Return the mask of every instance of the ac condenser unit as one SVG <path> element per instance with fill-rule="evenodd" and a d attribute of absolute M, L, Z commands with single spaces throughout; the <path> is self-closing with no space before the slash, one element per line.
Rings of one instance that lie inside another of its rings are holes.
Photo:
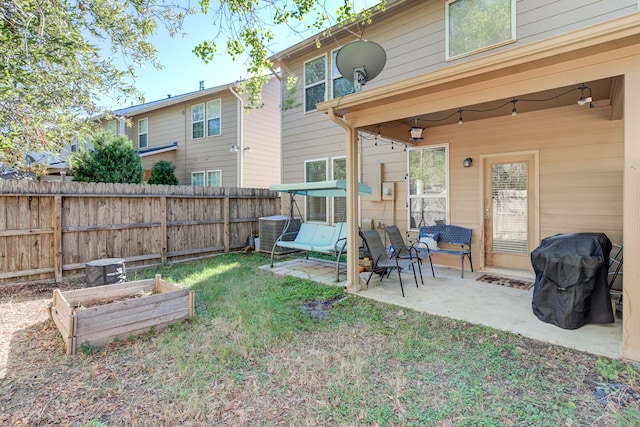
<path fill-rule="evenodd" d="M 271 253 L 275 242 L 282 233 L 290 217 L 283 215 L 277 215 L 275 216 L 263 217 L 259 218 L 259 228 L 260 252 Z M 290 241 L 295 239 L 296 233 L 294 233 L 300 229 L 300 224 L 301 222 L 299 218 L 295 218 L 290 221 L 289 228 L 285 231 L 288 233 L 293 232 L 293 234 L 287 236 L 283 240 Z M 293 250 L 289 248 L 276 247 L 274 253 L 279 254 L 293 252 Z"/>

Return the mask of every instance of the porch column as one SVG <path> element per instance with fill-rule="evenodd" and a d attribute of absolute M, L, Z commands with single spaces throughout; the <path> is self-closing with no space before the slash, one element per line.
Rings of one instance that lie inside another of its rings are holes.
<path fill-rule="evenodd" d="M 625 261 L 623 279 L 623 328 L 622 357 L 640 362 L 640 264 L 638 260 L 640 256 L 640 191 L 637 186 L 640 181 L 640 125 L 637 119 L 640 115 L 640 100 L 637 95 L 640 91 L 640 71 L 634 71 L 624 74 L 624 155 L 623 198 L 623 241 L 624 247 L 623 254 Z M 640 57 L 636 57 L 636 61 L 640 61 Z"/>
<path fill-rule="evenodd" d="M 344 120 L 336 116 L 334 108 L 329 108 L 328 113 L 331 120 L 341 126 L 345 131 L 346 157 L 346 205 L 347 239 L 348 244 L 347 255 L 347 277 L 346 286 L 349 292 L 355 292 L 360 291 L 358 265 L 359 222 L 358 213 L 358 177 L 357 173 L 358 167 L 358 145 L 357 130 L 353 128 Z"/>
<path fill-rule="evenodd" d="M 360 290 L 359 274 L 358 267 L 359 228 L 358 207 L 358 138 L 356 129 L 351 128 L 346 132 L 346 169 L 347 191 L 346 201 L 347 217 L 347 240 L 348 244 L 347 257 L 347 287 L 349 291 L 354 292 Z"/>

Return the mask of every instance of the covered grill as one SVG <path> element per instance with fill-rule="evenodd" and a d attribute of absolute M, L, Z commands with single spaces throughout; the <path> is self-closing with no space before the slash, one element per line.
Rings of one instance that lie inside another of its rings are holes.
<path fill-rule="evenodd" d="M 565 329 L 576 329 L 588 323 L 614 323 L 614 318 L 608 289 L 608 264 L 612 245 L 605 233 L 574 233 L 570 234 L 560 234 L 543 239 L 539 247 L 531 252 L 531 262 L 536 275 L 533 294 L 532 306 L 534 314 L 541 320 Z"/>

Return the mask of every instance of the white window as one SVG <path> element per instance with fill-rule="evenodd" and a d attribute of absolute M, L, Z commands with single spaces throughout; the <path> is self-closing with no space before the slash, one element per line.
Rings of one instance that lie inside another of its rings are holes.
<path fill-rule="evenodd" d="M 199 104 L 192 106 L 191 111 L 192 133 L 192 139 L 198 139 L 204 137 L 204 104 Z"/>
<path fill-rule="evenodd" d="M 448 148 L 445 144 L 423 148 L 411 149 L 408 153 L 409 212 L 409 228 L 414 230 L 423 225 L 446 224 L 449 216 L 448 207 Z"/>
<path fill-rule="evenodd" d="M 453 59 L 499 46 L 515 41 L 516 37 L 515 10 L 515 0 L 447 0 L 445 10 L 446 44 L 446 60 Z"/>
<path fill-rule="evenodd" d="M 139 149 L 143 149 L 148 147 L 148 120 L 149 119 L 145 118 L 138 121 L 138 145 Z"/>
<path fill-rule="evenodd" d="M 308 221 L 327 223 L 327 197 L 323 197 L 307 196 L 305 204 L 305 214 L 307 222 Z M 327 159 L 320 159 L 318 160 L 313 160 L 305 161 L 305 182 L 310 182 L 327 181 Z"/>
<path fill-rule="evenodd" d="M 107 133 L 115 136 L 117 133 L 117 125 L 115 120 L 112 120 L 107 123 Z"/>
<path fill-rule="evenodd" d="M 206 172 L 202 171 L 191 172 L 191 184 L 192 186 L 201 187 L 205 186 L 204 177 L 205 177 L 205 173 Z"/>
<path fill-rule="evenodd" d="M 333 222 L 346 222 L 346 197 L 333 197 Z M 336 157 L 332 159 L 332 180 L 346 180 L 346 157 Z"/>
<path fill-rule="evenodd" d="M 207 186 L 210 187 L 221 187 L 222 185 L 222 178 L 221 180 L 222 171 L 220 170 L 211 170 L 207 171 Z"/>
<path fill-rule="evenodd" d="M 207 120 L 207 136 L 216 136 L 221 134 L 221 99 L 217 99 L 212 101 L 207 102 L 206 108 Z"/>
<path fill-rule="evenodd" d="M 332 72 L 331 76 L 332 82 L 332 98 L 338 98 L 348 94 L 354 93 L 354 86 L 353 82 L 348 80 L 343 77 L 338 70 L 336 63 L 336 57 L 339 50 L 338 48 L 332 52 Z"/>
<path fill-rule="evenodd" d="M 304 95 L 305 101 L 305 112 L 315 111 L 317 108 L 317 104 L 325 101 L 327 92 L 326 87 L 326 74 L 327 76 L 326 56 L 321 56 L 304 63 L 304 83 L 305 91 Z"/>

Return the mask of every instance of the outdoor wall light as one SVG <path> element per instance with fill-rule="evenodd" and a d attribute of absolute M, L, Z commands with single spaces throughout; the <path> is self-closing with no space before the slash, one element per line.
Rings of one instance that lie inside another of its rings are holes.
<path fill-rule="evenodd" d="M 238 145 L 235 144 L 230 147 L 230 152 L 234 152 L 236 153 L 241 150 L 240 149 L 238 146 Z M 249 147 L 244 147 L 242 150 L 246 152 L 252 152 L 251 148 Z"/>
<path fill-rule="evenodd" d="M 464 158 L 463 165 L 466 168 L 471 167 L 473 161 L 471 157 L 469 157 L 465 159 Z"/>
<path fill-rule="evenodd" d="M 421 141 L 423 140 L 422 133 L 424 130 L 424 128 L 418 126 L 417 119 L 416 117 L 414 120 L 414 126 L 409 129 L 410 135 L 409 141 Z"/>
<path fill-rule="evenodd" d="M 578 101 L 577 100 L 578 105 L 584 105 L 588 103 L 590 108 L 594 108 L 593 101 L 592 103 L 591 89 L 583 84 L 582 84 L 579 89 L 581 90 L 581 95 Z M 588 89 L 589 93 L 589 94 L 588 98 L 587 96 L 586 98 L 584 93 L 585 89 Z"/>

